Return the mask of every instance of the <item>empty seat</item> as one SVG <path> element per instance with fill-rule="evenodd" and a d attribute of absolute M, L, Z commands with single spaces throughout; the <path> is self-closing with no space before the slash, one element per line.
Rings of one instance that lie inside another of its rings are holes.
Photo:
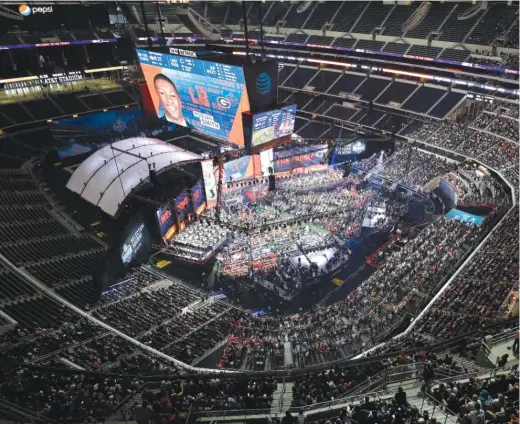
<path fill-rule="evenodd" d="M 469 31 L 485 12 L 481 11 L 469 19 L 459 20 L 458 17 L 468 10 L 475 6 L 472 2 L 466 4 L 462 3 L 458 3 L 455 10 L 449 17 L 442 27 L 441 32 L 440 40 L 455 42 L 462 42 L 468 33 Z"/>
<path fill-rule="evenodd" d="M 418 89 L 403 105 L 402 108 L 408 110 L 420 113 L 424 113 L 428 111 L 446 92 L 443 90 L 424 86 Z"/>
<path fill-rule="evenodd" d="M 438 47 L 432 47 L 416 45 L 414 45 L 408 50 L 407 55 L 412 55 L 416 56 L 425 57 L 436 58 L 438 55 L 442 50 L 442 48 Z"/>
<path fill-rule="evenodd" d="M 364 100 L 374 100 L 391 82 L 390 80 L 373 77 L 369 78 L 366 78 L 364 82 L 356 89 L 355 94 L 360 94 Z"/>
<path fill-rule="evenodd" d="M 456 92 L 449 92 L 428 114 L 438 118 L 444 118 L 448 112 L 450 112 L 460 101 L 460 100 L 464 98 L 464 94 Z"/>
<path fill-rule="evenodd" d="M 339 37 L 334 40 L 333 45 L 334 46 L 345 48 L 352 48 L 356 42 L 357 40 L 353 38 L 341 37 Z"/>
<path fill-rule="evenodd" d="M 341 93 L 351 93 L 364 81 L 365 77 L 359 75 L 347 73 L 342 76 L 339 80 L 335 82 L 333 86 L 330 88 L 329 93 L 337 95 L 341 95 Z"/>
<path fill-rule="evenodd" d="M 425 38 L 432 32 L 437 30 L 454 7 L 454 3 L 446 3 L 432 2 L 430 9 L 427 14 L 423 21 L 415 28 L 405 34 L 405 36 L 415 38 Z"/>
<path fill-rule="evenodd" d="M 87 95 L 79 96 L 79 98 L 93 110 L 97 110 L 111 107 L 110 103 L 101 95 L 97 94 L 93 94 L 91 95 Z"/>
<path fill-rule="evenodd" d="M 285 41 L 290 42 L 301 43 L 305 43 L 308 37 L 310 37 L 306 34 L 298 33 L 291 33 L 286 37 Z"/>
<path fill-rule="evenodd" d="M 273 4 L 264 18 L 263 25 L 265 26 L 274 27 L 278 22 L 283 20 L 288 11 L 292 4 L 288 2 L 273 2 Z M 239 17 L 234 21 L 230 19 L 229 14 L 226 22 L 234 24 L 241 18 Z M 235 4 L 234 2 L 231 2 L 230 7 L 230 13 L 231 15 L 231 10 Z M 238 9 L 239 7 L 241 10 L 241 5 L 238 3 L 234 7 Z"/>
<path fill-rule="evenodd" d="M 386 105 L 390 102 L 395 102 L 399 104 L 403 102 L 417 87 L 417 84 L 409 83 L 411 84 L 399 82 L 398 81 L 391 84 L 375 101 L 378 103 Z"/>
<path fill-rule="evenodd" d="M 403 43 L 388 42 L 383 48 L 382 50 L 385 52 L 390 52 L 399 54 L 403 54 L 407 51 L 410 46 L 409 44 Z"/>
<path fill-rule="evenodd" d="M 357 1 L 344 1 L 340 6 L 338 13 L 334 17 L 332 21 L 332 30 L 340 32 L 351 32 L 352 27 L 360 15 L 367 5 L 367 2 Z M 335 1 L 331 3 L 335 6 Z"/>
<path fill-rule="evenodd" d="M 356 50 L 357 49 L 362 49 L 367 50 L 378 51 L 382 49 L 382 48 L 385 44 L 385 42 L 380 41 L 366 40 L 360 39 L 355 45 Z"/>
<path fill-rule="evenodd" d="M 319 45 L 330 46 L 332 42 L 334 39 L 334 37 L 325 36 L 311 35 L 307 41 L 307 44 L 314 44 Z"/>
<path fill-rule="evenodd" d="M 319 72 L 314 68 L 306 68 L 300 67 L 285 81 L 283 85 L 287 87 L 300 88 L 300 89 L 308 85 L 312 85 L 312 78 Z"/>
<path fill-rule="evenodd" d="M 323 25 L 330 22 L 338 10 L 338 6 L 334 3 L 328 2 L 322 2 L 324 3 L 317 2 L 309 18 L 305 24 L 304 23 L 304 28 L 319 30 L 323 28 Z M 324 44 L 322 43 L 315 43 L 318 44 Z M 337 4 L 341 4 L 339 1 Z"/>
<path fill-rule="evenodd" d="M 440 59 L 453 60 L 459 62 L 464 62 L 469 57 L 470 53 L 469 51 L 461 49 L 451 49 L 445 48 L 439 57 Z"/>
<path fill-rule="evenodd" d="M 420 4 L 421 3 L 414 2 L 408 5 L 398 3 L 389 16 L 386 21 L 384 25 L 384 30 L 382 34 L 388 36 L 401 36 L 403 32 L 402 30 L 402 26 L 415 11 Z"/>
<path fill-rule="evenodd" d="M 371 1 L 363 14 L 359 20 L 351 30 L 350 32 L 357 33 L 371 33 L 375 28 L 380 27 L 388 13 L 391 11 L 393 5 L 379 2 L 380 1 Z"/>

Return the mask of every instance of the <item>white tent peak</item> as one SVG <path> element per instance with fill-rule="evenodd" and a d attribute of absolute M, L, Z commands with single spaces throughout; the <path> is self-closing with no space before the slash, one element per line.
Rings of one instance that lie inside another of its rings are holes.
<path fill-rule="evenodd" d="M 115 142 L 98 150 L 82 162 L 72 175 L 67 184 L 67 188 L 76 193 L 89 202 L 99 207 L 109 215 L 115 216 L 120 206 L 133 189 L 141 182 L 149 178 L 149 171 L 150 167 L 158 172 L 168 166 L 191 160 L 202 159 L 199 155 L 179 147 L 157 139 L 141 137 L 136 137 Z"/>

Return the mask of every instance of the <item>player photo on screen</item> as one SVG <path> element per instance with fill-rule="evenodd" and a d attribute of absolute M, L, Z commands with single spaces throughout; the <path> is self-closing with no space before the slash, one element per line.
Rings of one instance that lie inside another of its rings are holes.
<path fill-rule="evenodd" d="M 244 75 L 242 67 L 192 58 L 137 49 L 138 56 L 157 115 L 172 123 L 194 129 L 208 135 L 240 146 L 244 146 L 242 112 L 250 110 Z"/>
<path fill-rule="evenodd" d="M 177 124 L 186 127 L 189 126 L 183 115 L 182 108 L 182 102 L 175 84 L 163 73 L 158 73 L 154 79 L 154 88 L 159 98 L 159 117 L 164 117 L 169 122 Z"/>

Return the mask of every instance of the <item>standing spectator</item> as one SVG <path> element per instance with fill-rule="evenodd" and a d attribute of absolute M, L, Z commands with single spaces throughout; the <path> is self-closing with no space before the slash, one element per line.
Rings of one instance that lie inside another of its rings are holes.
<path fill-rule="evenodd" d="M 294 419 L 292 415 L 289 411 L 286 411 L 285 417 L 282 420 L 282 424 L 294 424 Z"/>
<path fill-rule="evenodd" d="M 400 387 L 399 386 L 398 391 L 395 395 L 395 400 L 397 404 L 397 405 L 404 406 L 406 405 L 407 401 L 407 396 L 402 387 Z"/>
<path fill-rule="evenodd" d="M 483 411 L 481 409 L 481 404 L 477 402 L 475 405 L 475 410 L 472 411 L 465 416 L 466 420 L 471 424 L 484 424 L 485 422 L 485 415 Z"/>
<path fill-rule="evenodd" d="M 515 332 L 513 346 L 512 344 L 512 349 L 513 353 L 517 351 L 518 351 L 519 346 L 519 342 L 520 330 L 516 330 Z"/>
<path fill-rule="evenodd" d="M 300 410 L 297 419 L 297 424 L 305 424 L 306 422 L 306 418 L 302 410 Z"/>

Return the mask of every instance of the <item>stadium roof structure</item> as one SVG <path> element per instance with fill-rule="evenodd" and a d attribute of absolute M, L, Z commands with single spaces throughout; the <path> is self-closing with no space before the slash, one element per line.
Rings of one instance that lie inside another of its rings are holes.
<path fill-rule="evenodd" d="M 83 161 L 70 178 L 67 184 L 68 189 L 78 194 L 87 201 L 99 207 L 106 213 L 112 216 L 116 215 L 120 206 L 133 189 L 142 182 L 149 179 L 150 169 L 154 170 L 158 173 L 170 166 L 202 159 L 198 154 L 191 152 L 157 139 L 141 137 L 136 137 L 115 142 L 100 149 Z"/>

